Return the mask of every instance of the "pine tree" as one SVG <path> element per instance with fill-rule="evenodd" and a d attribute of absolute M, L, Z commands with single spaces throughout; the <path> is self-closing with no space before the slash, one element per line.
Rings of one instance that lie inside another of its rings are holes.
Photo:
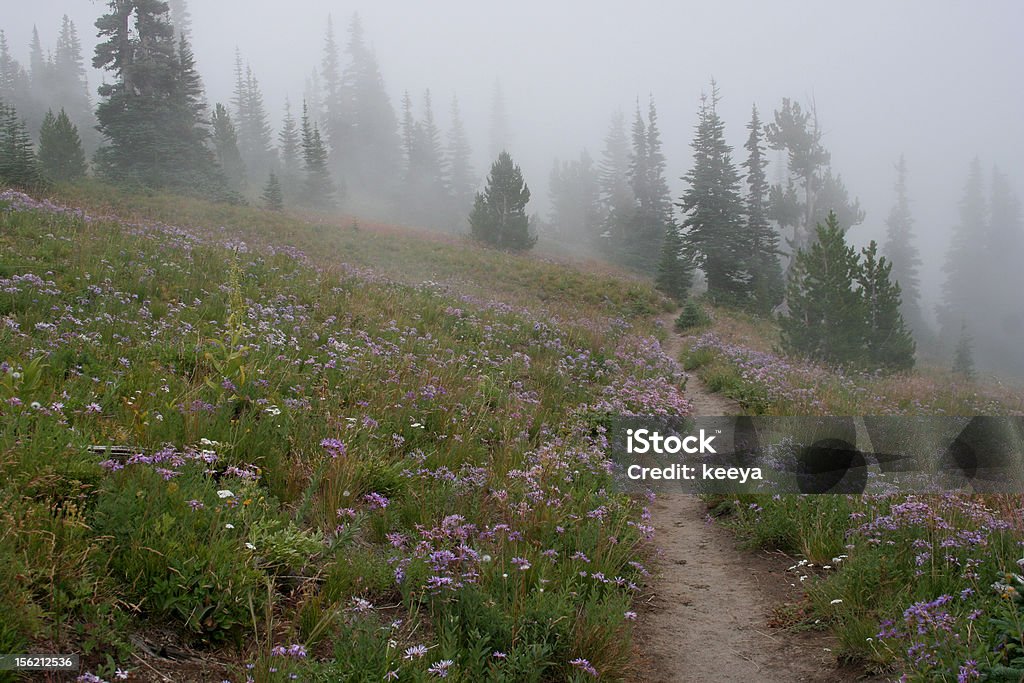
<path fill-rule="evenodd" d="M 328 15 L 320 73 L 323 87 L 322 108 L 313 109 L 318 115 L 322 114 L 328 142 L 335 150 L 345 150 L 350 142 L 348 138 L 351 132 L 351 121 L 347 118 L 351 113 L 345 106 L 341 64 L 339 50 L 334 30 L 333 17 Z"/>
<path fill-rule="evenodd" d="M 54 116 L 52 110 L 48 112 L 40 129 L 39 160 L 41 173 L 50 182 L 66 182 L 73 181 L 85 175 L 87 166 L 84 152 L 77 128 L 70 120 L 62 108 L 58 116 Z"/>
<path fill-rule="evenodd" d="M 300 183 L 300 177 L 302 166 L 301 132 L 291 110 L 290 100 L 286 99 L 284 116 L 278 138 L 278 145 L 281 168 L 281 184 L 284 193 L 290 197 L 294 195 Z"/>
<path fill-rule="evenodd" d="M 550 213 L 550 223 L 554 231 L 566 242 L 575 244 L 590 238 L 598 228 L 600 220 L 597 170 L 593 161 L 588 152 L 584 150 L 577 161 L 561 162 L 556 160 L 551 174 L 549 192 L 551 208 Z"/>
<path fill-rule="evenodd" d="M 614 259 L 615 249 L 625 238 L 626 226 L 632 218 L 636 202 L 629 180 L 630 158 L 630 146 L 625 131 L 624 115 L 620 112 L 613 116 L 609 131 L 604 141 L 604 148 L 599 168 L 599 190 L 602 216 L 599 231 L 594 237 L 594 241 L 608 257 Z"/>
<path fill-rule="evenodd" d="M 55 105 L 59 105 L 66 111 L 71 122 L 78 128 L 86 154 L 95 151 L 99 144 L 99 138 L 95 129 L 96 121 L 89 93 L 88 83 L 82 53 L 82 48 L 75 24 L 64 14 L 53 60 L 54 90 L 56 94 Z"/>
<path fill-rule="evenodd" d="M 344 180 L 355 210 L 373 213 L 384 213 L 394 207 L 401 176 L 401 145 L 396 114 L 387 93 L 375 54 L 367 44 L 360 17 L 356 14 L 349 25 L 349 38 L 346 48 L 348 63 L 342 75 L 342 96 L 344 107 L 344 119 L 348 128 L 343 145 L 334 148 L 331 165 L 340 180 Z"/>
<path fill-rule="evenodd" d="M 959 207 L 959 223 L 954 229 L 944 269 L 946 277 L 942 287 L 942 304 L 939 310 L 940 337 L 946 339 L 954 338 L 962 322 L 966 320 L 968 326 L 977 329 L 982 327 L 974 324 L 989 294 L 986 280 L 978 276 L 988 260 L 986 239 L 989 232 L 989 209 L 985 197 L 983 176 L 980 162 L 976 157 L 971 165 L 967 181 Z"/>
<path fill-rule="evenodd" d="M 768 197 L 769 189 L 765 173 L 768 162 L 765 157 L 762 139 L 762 127 L 756 106 L 754 106 L 748 127 L 749 135 L 744 147 L 749 154 L 743 165 L 746 171 L 747 196 L 746 201 L 746 224 L 747 238 L 752 246 L 746 267 L 750 276 L 750 293 L 752 297 L 752 307 L 761 312 L 769 312 L 781 303 L 784 293 L 784 286 L 779 256 L 779 241 L 777 233 L 768 221 Z"/>
<path fill-rule="evenodd" d="M 0 29 L 0 100 L 19 111 L 31 109 L 32 104 L 30 80 L 28 74 L 21 64 L 11 55 L 5 33 Z"/>
<path fill-rule="evenodd" d="M 276 165 L 272 145 L 272 134 L 259 83 L 250 65 L 244 64 L 236 47 L 235 72 L 235 88 L 232 102 L 234 109 L 239 150 L 248 173 L 253 177 L 263 175 Z"/>
<path fill-rule="evenodd" d="M 457 97 L 453 97 L 451 107 L 451 124 L 447 137 L 446 160 L 447 175 L 446 182 L 451 198 L 451 209 L 449 213 L 449 224 L 454 228 L 464 221 L 473 204 L 476 182 L 471 160 L 472 152 L 462 119 Z"/>
<path fill-rule="evenodd" d="M 893 266 L 885 257 L 878 257 L 878 245 L 873 239 L 867 248 L 862 249 L 863 260 L 859 265 L 856 281 L 859 285 L 859 291 L 864 319 L 865 360 L 871 368 L 900 371 L 912 369 L 914 363 L 915 344 L 900 312 L 901 302 L 901 289 L 899 284 L 892 281 L 890 277 Z"/>
<path fill-rule="evenodd" d="M 660 133 L 657 124 L 657 112 L 652 98 L 649 104 L 646 121 L 638 103 L 632 131 L 632 154 L 630 160 L 629 179 L 635 203 L 630 217 L 625 223 L 624 238 L 618 248 L 617 261 L 641 272 L 650 273 L 656 269 L 662 249 L 662 242 L 673 219 L 671 198 L 664 175 L 665 159 L 661 151 Z"/>
<path fill-rule="evenodd" d="M 833 173 L 830 167 L 831 156 L 821 142 L 822 134 L 815 106 L 805 112 L 799 103 L 784 97 L 781 109 L 775 111 L 773 121 L 766 126 L 766 137 L 771 149 L 785 152 L 787 157 L 787 187 L 773 186 L 770 196 L 771 217 L 779 222 L 781 229 L 793 229 L 793 237 L 787 240 L 792 251 L 804 248 L 815 234 L 815 226 L 825 221 L 829 213 L 835 213 L 841 225 L 848 229 L 862 222 L 865 216 L 857 200 L 851 200 L 841 178 Z"/>
<path fill-rule="evenodd" d="M 213 143 L 218 163 L 227 179 L 229 185 L 235 192 L 242 193 L 246 184 L 245 167 L 240 154 L 235 127 L 226 108 L 223 104 L 217 103 L 212 120 L 213 136 Z"/>
<path fill-rule="evenodd" d="M 818 225 L 815 239 L 811 241 L 807 249 L 798 251 L 795 257 L 787 288 L 788 315 L 780 320 L 783 348 L 787 351 L 832 364 L 846 364 L 862 358 L 864 345 L 864 316 L 862 298 L 852 287 L 859 273 L 858 256 L 853 247 L 847 245 L 835 214 L 830 214 L 825 225 Z"/>
<path fill-rule="evenodd" d="M 183 39 L 191 43 L 192 39 L 192 31 L 191 14 L 188 8 L 186 0 L 168 0 L 170 15 L 170 19 L 175 31 L 175 37 L 179 42 Z"/>
<path fill-rule="evenodd" d="M 1024 270 L 1020 266 L 1021 256 L 1024 252 L 1024 220 L 1019 199 L 1013 191 L 1010 179 L 997 168 L 993 166 L 990 192 L 988 230 L 984 239 L 986 259 L 976 270 L 986 292 L 985 307 L 973 316 L 979 319 L 975 326 L 982 358 L 988 366 L 1009 374 L 1024 376 L 1024 309 L 1021 303 L 1021 293 L 1024 289 Z"/>
<path fill-rule="evenodd" d="M 195 90 L 198 79 L 187 48 L 178 51 L 168 19 L 168 4 L 159 0 L 110 0 L 108 13 L 95 22 L 103 41 L 97 46 L 93 66 L 113 71 L 116 80 L 99 88 L 104 99 L 97 108 L 97 118 L 106 142 L 98 154 L 99 170 L 109 178 L 119 181 L 178 188 L 220 198 L 227 194 L 225 181 L 206 142 L 209 133 L 197 116 L 203 105 Z"/>
<path fill-rule="evenodd" d="M 975 366 L 973 356 L 973 341 L 969 332 L 966 322 L 962 322 L 959 339 L 954 354 L 952 368 L 952 372 L 956 375 L 968 380 L 973 380 L 975 376 Z"/>
<path fill-rule="evenodd" d="M 31 189 L 37 187 L 43 182 L 26 123 L 20 118 L 16 109 L 0 101 L 0 183 Z"/>
<path fill-rule="evenodd" d="M 304 200 L 310 207 L 320 209 L 333 209 L 335 188 L 327 166 L 328 152 L 320 134 L 318 124 L 310 122 L 307 106 L 304 102 L 302 121 L 302 146 L 305 171 L 306 175 L 303 196 Z"/>
<path fill-rule="evenodd" d="M 520 251 L 530 249 L 536 242 L 536 236 L 530 234 L 526 205 L 530 198 L 530 192 L 524 180 L 520 169 L 513 161 L 508 152 L 502 152 L 492 166 L 484 191 L 476 195 L 474 207 L 469 219 L 472 237 L 479 241 L 499 248 Z"/>
<path fill-rule="evenodd" d="M 902 154 L 896 166 L 897 176 L 895 186 L 896 200 L 887 219 L 887 240 L 885 244 L 884 251 L 892 264 L 892 275 L 899 284 L 902 292 L 902 313 L 913 331 L 919 337 L 928 331 L 920 306 L 920 288 L 918 271 L 922 263 L 917 247 L 913 244 L 913 218 L 910 211 L 906 185 L 907 166 Z"/>
<path fill-rule="evenodd" d="M 658 290 L 679 302 L 685 301 L 692 283 L 693 267 L 688 257 L 684 254 L 682 236 L 677 226 L 668 223 L 662 243 L 661 252 L 655 284 Z"/>
<path fill-rule="evenodd" d="M 710 99 L 703 95 L 695 137 L 691 145 L 694 151 L 694 166 L 683 178 L 688 184 L 679 206 L 686 215 L 683 223 L 685 252 L 705 274 L 710 298 L 720 302 L 737 303 L 749 300 L 751 279 L 746 264 L 753 247 L 744 228 L 744 205 L 739 189 L 739 174 L 731 159 L 732 148 L 725 142 L 723 122 L 717 112 L 719 98 L 717 86 L 712 81 L 712 94 Z"/>
<path fill-rule="evenodd" d="M 271 172 L 267 183 L 264 189 L 262 196 L 265 206 L 268 210 L 280 212 L 284 210 L 284 202 L 282 188 L 276 174 Z"/>

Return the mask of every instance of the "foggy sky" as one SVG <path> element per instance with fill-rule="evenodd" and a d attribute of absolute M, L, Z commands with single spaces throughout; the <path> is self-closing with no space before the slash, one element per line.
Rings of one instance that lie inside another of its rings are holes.
<path fill-rule="evenodd" d="M 867 212 L 866 222 L 849 234 L 857 246 L 884 237 L 884 221 L 893 200 L 894 162 L 905 153 L 918 243 L 925 261 L 921 279 L 929 310 L 934 302 L 950 233 L 970 160 L 979 155 L 987 174 L 994 163 L 1010 176 L 1017 194 L 1024 197 L 1024 92 L 1022 88 L 1024 4 L 1016 0 L 976 2 L 874 0 L 840 4 L 789 0 L 714 2 L 575 0 L 525 0 L 501 4 L 477 0 L 394 1 L 262 0 L 190 0 L 194 49 L 210 103 L 230 101 L 236 44 L 253 68 L 276 126 L 286 94 L 299 108 L 307 75 L 320 63 L 327 14 L 332 13 L 341 46 L 353 10 L 361 14 L 368 41 L 374 46 L 395 110 L 405 89 L 419 106 L 423 89 L 432 89 L 435 113 L 444 131 L 451 95 L 458 93 L 481 177 L 487 171 L 488 119 L 494 82 L 501 78 L 513 137 L 511 149 L 534 193 L 530 210 L 545 210 L 552 158 L 575 158 L 584 147 L 598 160 L 612 112 L 621 108 L 630 120 L 636 98 L 656 97 L 673 197 L 678 198 L 691 159 L 689 147 L 700 95 L 713 75 L 723 95 L 720 107 L 736 162 L 741 161 L 751 104 L 756 103 L 767 121 L 784 96 L 816 103 L 833 165 Z M 75 20 L 88 62 L 96 41 L 93 23 L 107 5 L 99 0 L 0 0 L 0 22 L 15 57 L 26 66 L 32 25 L 38 26 L 44 48 L 53 48 L 63 13 Z M 100 73 L 89 73 L 93 100 Z"/>

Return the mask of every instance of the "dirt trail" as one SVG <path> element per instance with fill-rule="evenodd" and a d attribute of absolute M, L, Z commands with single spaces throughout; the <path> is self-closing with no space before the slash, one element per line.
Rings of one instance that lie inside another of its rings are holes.
<path fill-rule="evenodd" d="M 643 615 L 637 637 L 642 663 L 638 680 L 656 682 L 781 682 L 854 680 L 855 674 L 836 670 L 828 636 L 821 632 L 796 633 L 782 629 L 771 629 L 768 623 L 780 605 L 797 600 L 800 590 L 792 585 L 796 578 L 786 574 L 787 558 L 739 551 L 730 532 L 710 522 L 706 508 L 697 496 L 680 494 L 659 496 L 652 510 L 659 556 L 656 591 Z M 717 416 L 741 413 L 739 404 L 710 392 L 700 379 L 690 374 L 685 389 L 698 416 Z M 670 334 L 663 348 L 675 359 L 682 353 L 683 340 L 673 330 L 674 315 L 660 317 Z"/>

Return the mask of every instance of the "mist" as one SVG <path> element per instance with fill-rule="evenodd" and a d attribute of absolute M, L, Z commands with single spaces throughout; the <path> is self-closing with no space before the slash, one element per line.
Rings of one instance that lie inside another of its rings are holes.
<path fill-rule="evenodd" d="M 321 65 L 327 19 L 330 15 L 343 52 L 352 13 L 358 12 L 397 116 L 406 91 L 419 109 L 423 90 L 430 89 L 439 130 L 447 132 L 451 97 L 458 96 L 480 186 L 493 159 L 489 152 L 491 106 L 497 82 L 503 92 L 510 134 L 508 145 L 534 195 L 529 212 L 548 215 L 548 179 L 554 159 L 576 159 L 584 148 L 598 161 L 612 113 L 623 111 L 628 126 L 638 100 L 643 108 L 651 96 L 657 104 L 671 193 L 677 200 L 684 187 L 680 177 L 692 166 L 691 142 L 700 98 L 714 78 L 723 95 L 718 107 L 735 160 L 740 159 L 752 103 L 768 122 L 784 96 L 815 108 L 833 167 L 865 212 L 865 221 L 849 230 L 849 240 L 859 247 L 885 238 L 885 219 L 894 201 L 895 162 L 904 155 L 917 246 L 921 252 L 922 305 L 929 318 L 939 299 L 942 270 L 971 160 L 978 158 L 986 175 L 997 165 L 1018 197 L 1023 194 L 1024 96 L 1019 87 L 1024 48 L 1017 35 L 1024 19 L 1024 5 L 1010 1 L 981 4 L 871 1 L 842 7 L 786 0 L 767 3 L 569 2 L 555 4 L 529 0 L 510 6 L 454 0 L 437 3 L 294 1 L 290 3 L 194 0 L 190 4 L 192 45 L 210 105 L 231 102 L 236 49 L 258 78 L 276 141 L 286 97 L 300 109 L 309 75 Z M 62 15 L 68 14 L 78 27 L 87 63 L 96 44 L 94 22 L 107 6 L 101 1 L 36 0 L 30 7 L 6 0 L 2 23 L 12 55 L 26 65 L 33 26 L 37 27 L 44 49 L 52 48 Z M 770 151 L 769 182 L 780 180 L 780 155 Z M 88 76 L 94 104 L 104 74 L 90 68 Z"/>

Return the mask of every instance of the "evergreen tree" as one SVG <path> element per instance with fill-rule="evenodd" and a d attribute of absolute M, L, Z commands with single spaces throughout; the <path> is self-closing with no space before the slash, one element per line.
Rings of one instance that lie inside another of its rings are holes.
<path fill-rule="evenodd" d="M 5 33 L 0 29 L 0 100 L 19 111 L 31 108 L 31 88 L 28 74 L 21 64 L 11 55 Z"/>
<path fill-rule="evenodd" d="M 952 372 L 956 375 L 968 380 L 973 380 L 975 376 L 975 366 L 973 356 L 973 341 L 969 333 L 966 322 L 962 322 L 959 339 L 954 354 L 952 368 Z"/>
<path fill-rule="evenodd" d="M 318 108 L 311 110 L 318 114 L 322 113 L 327 140 L 334 149 L 342 150 L 347 147 L 351 124 L 347 117 L 351 114 L 345 106 L 340 55 L 334 29 L 332 16 L 328 15 L 320 73 L 323 90 L 322 100 Z"/>
<path fill-rule="evenodd" d="M 664 175 L 665 159 L 661 151 L 660 133 L 657 124 L 657 112 L 652 98 L 649 104 L 646 122 L 638 104 L 632 130 L 632 153 L 630 161 L 629 180 L 635 202 L 630 217 L 625 223 L 625 233 L 623 241 L 618 247 L 617 261 L 628 267 L 647 273 L 654 272 L 658 265 L 664 239 L 669 227 L 673 222 L 671 198 Z"/>
<path fill-rule="evenodd" d="M 64 14 L 53 60 L 53 74 L 56 97 L 54 104 L 62 107 L 67 113 L 69 119 L 78 129 L 86 152 L 91 153 L 99 146 L 99 138 L 95 129 L 96 121 L 90 98 L 80 39 L 75 24 Z"/>
<path fill-rule="evenodd" d="M 774 112 L 774 121 L 766 126 L 766 137 L 771 149 L 786 152 L 788 176 L 786 187 L 775 185 L 770 194 L 771 217 L 777 221 L 782 229 L 792 228 L 793 237 L 787 241 L 793 251 L 804 248 L 815 234 L 815 226 L 826 220 L 829 213 L 835 213 L 841 225 L 848 229 L 863 221 L 864 213 L 856 200 L 851 201 L 840 177 L 832 173 L 830 166 L 831 156 L 821 142 L 822 135 L 815 107 L 805 112 L 799 103 L 784 97 L 782 107 Z"/>
<path fill-rule="evenodd" d="M 979 276 L 988 259 L 987 238 L 989 231 L 989 216 L 980 161 L 975 157 L 971 165 L 967 182 L 959 207 L 959 221 L 954 230 L 944 269 L 946 277 L 942 287 L 942 304 L 939 310 L 940 337 L 947 339 L 953 339 L 963 322 L 976 329 L 984 328 L 975 324 L 989 294 L 986 279 Z"/>
<path fill-rule="evenodd" d="M 663 240 L 657 274 L 655 281 L 656 287 L 665 294 L 679 302 L 686 300 L 692 282 L 693 270 L 691 262 L 684 253 L 682 236 L 677 226 L 671 223 L 667 225 Z"/>
<path fill-rule="evenodd" d="M 346 48 L 348 63 L 342 75 L 342 96 L 344 107 L 344 119 L 348 127 L 343 142 L 333 148 L 332 167 L 339 178 L 343 178 L 354 206 L 353 210 L 375 213 L 384 213 L 393 208 L 401 177 L 401 145 L 398 133 L 398 121 L 385 87 L 376 57 L 366 42 L 361 21 L 357 13 L 349 25 L 349 39 Z"/>
<path fill-rule="evenodd" d="M 212 120 L 213 136 L 213 142 L 217 160 L 232 190 L 239 193 L 243 191 L 246 184 L 245 167 L 240 154 L 235 127 L 226 108 L 223 104 L 217 103 Z"/>
<path fill-rule="evenodd" d="M 920 306 L 919 268 L 922 263 L 917 247 L 913 244 L 913 219 L 910 210 L 906 186 L 906 175 L 907 171 L 905 159 L 901 156 L 896 166 L 897 176 L 895 186 L 896 200 L 887 219 L 887 240 L 885 244 L 884 251 L 892 264 L 892 275 L 899 284 L 902 292 L 902 314 L 918 338 L 928 331 Z"/>
<path fill-rule="evenodd" d="M 625 239 L 626 227 L 634 212 L 636 200 L 629 182 L 630 160 L 630 146 L 625 131 L 624 115 L 620 112 L 613 116 L 609 131 L 604 141 L 604 148 L 599 168 L 599 187 L 601 218 L 599 233 L 594 236 L 595 241 L 605 254 L 614 259 L 615 247 Z"/>
<path fill-rule="evenodd" d="M 725 142 L 723 122 L 717 112 L 718 91 L 713 81 L 711 98 L 702 97 L 695 137 L 691 145 L 694 151 L 694 166 L 683 178 L 689 184 L 679 205 L 684 213 L 684 246 L 687 254 L 705 273 L 709 295 L 716 301 L 734 303 L 748 300 L 751 288 L 751 277 L 746 265 L 753 247 L 745 229 L 743 201 L 739 191 L 740 177 L 731 159 L 732 148 Z"/>
<path fill-rule="evenodd" d="M 300 183 L 300 178 L 302 167 L 302 158 L 301 135 L 299 127 L 292 113 L 290 102 L 287 98 L 285 104 L 285 111 L 281 129 L 278 136 L 278 145 L 281 168 L 281 183 L 283 192 L 290 197 L 295 194 Z"/>
<path fill-rule="evenodd" d="M 867 248 L 862 249 L 863 260 L 859 266 L 856 280 L 859 285 L 859 291 L 864 319 L 865 360 L 871 367 L 898 371 L 911 369 L 914 364 L 915 343 L 900 312 L 901 304 L 901 289 L 899 284 L 891 281 L 890 277 L 893 266 L 885 257 L 878 257 L 878 248 L 876 242 L 872 240 Z"/>
<path fill-rule="evenodd" d="M 0 183 L 11 185 L 28 189 L 41 185 L 42 179 L 26 123 L 19 116 L 15 108 L 0 101 Z"/>
<path fill-rule="evenodd" d="M 464 221 L 473 204 L 476 182 L 471 160 L 472 152 L 462 119 L 457 97 L 453 97 L 451 108 L 451 125 L 447 135 L 446 164 L 447 173 L 446 184 L 449 189 L 452 207 L 450 211 L 449 223 L 454 228 Z"/>
<path fill-rule="evenodd" d="M 85 175 L 87 166 L 84 152 L 77 128 L 70 120 L 62 108 L 58 116 L 54 116 L 52 110 L 48 112 L 40 129 L 39 160 L 41 173 L 50 182 L 66 182 L 75 180 Z"/>
<path fill-rule="evenodd" d="M 179 42 L 183 39 L 189 42 L 192 40 L 192 30 L 191 15 L 186 0 L 168 0 L 170 15 L 170 19 L 175 31 L 175 37 Z"/>
<path fill-rule="evenodd" d="M 226 186 L 212 153 L 205 145 L 209 133 L 197 116 L 203 104 L 195 91 L 198 76 L 188 58 L 188 50 L 177 51 L 172 29 L 168 21 L 168 5 L 160 0 L 110 0 L 108 13 L 95 22 L 103 41 L 97 46 L 93 66 L 113 71 L 116 80 L 99 88 L 104 99 L 97 108 L 97 117 L 105 142 L 97 156 L 100 171 L 109 178 L 148 185 L 173 187 L 221 198 L 226 197 Z"/>
<path fill-rule="evenodd" d="M 311 123 L 308 114 L 308 108 L 304 102 L 302 121 L 302 147 L 305 171 L 306 175 L 303 196 L 305 201 L 310 207 L 320 209 L 329 209 L 334 208 L 333 196 L 336 191 L 327 166 L 328 153 L 316 123 Z"/>
<path fill-rule="evenodd" d="M 262 198 L 267 209 L 273 211 L 283 211 L 284 207 L 284 202 L 282 188 L 277 176 L 274 172 L 271 172 L 267 183 L 262 194 Z"/>
<path fill-rule="evenodd" d="M 979 348 L 988 366 L 1006 373 L 1024 377 L 1024 307 L 1021 303 L 1021 293 L 1024 289 L 1024 271 L 1019 263 L 1024 252 L 1024 221 L 1022 217 L 1020 201 L 1011 188 L 1011 181 L 995 166 L 992 171 L 989 207 L 989 223 L 985 242 L 986 260 L 977 269 L 979 278 L 983 281 L 986 293 L 985 308 L 973 316 L 980 319 L 975 329 L 978 336 Z"/>
<path fill-rule="evenodd" d="M 861 358 L 864 342 L 864 317 L 862 297 L 852 288 L 859 273 L 858 256 L 853 247 L 847 245 L 835 214 L 830 214 L 825 225 L 819 225 L 816 231 L 816 239 L 811 241 L 807 249 L 798 251 L 794 259 L 787 288 L 788 315 L 780 320 L 783 348 L 787 351 L 832 364 L 846 364 Z"/>
<path fill-rule="evenodd" d="M 253 177 L 263 175 L 276 165 L 272 145 L 272 133 L 265 107 L 262 92 L 257 79 L 250 65 L 243 65 L 240 53 L 236 50 L 235 73 L 236 83 L 232 102 L 234 109 L 239 150 L 248 173 Z"/>
<path fill-rule="evenodd" d="M 597 170 L 591 156 L 584 150 L 577 161 L 563 162 L 556 160 L 551 174 L 549 193 L 551 206 L 550 221 L 554 231 L 566 241 L 574 244 L 588 239 L 597 230 L 600 221 Z"/>
<path fill-rule="evenodd" d="M 765 173 L 768 162 L 765 157 L 762 139 L 762 127 L 756 106 L 754 106 L 748 127 L 749 135 L 744 147 L 749 154 L 743 165 L 746 171 L 747 196 L 746 201 L 746 224 L 747 238 L 751 245 L 751 252 L 748 257 L 747 269 L 750 276 L 750 289 L 753 309 L 763 312 L 770 311 L 782 302 L 784 291 L 782 272 L 778 257 L 780 252 L 778 236 L 768 219 L 768 197 L 769 189 Z"/>
<path fill-rule="evenodd" d="M 536 243 L 536 236 L 530 234 L 528 217 L 525 208 L 530 198 L 530 192 L 524 180 L 520 169 L 513 161 L 508 152 L 502 152 L 492 166 L 484 191 L 476 195 L 474 207 L 469 219 L 472 236 L 477 240 L 498 248 L 521 251 L 529 249 Z"/>

